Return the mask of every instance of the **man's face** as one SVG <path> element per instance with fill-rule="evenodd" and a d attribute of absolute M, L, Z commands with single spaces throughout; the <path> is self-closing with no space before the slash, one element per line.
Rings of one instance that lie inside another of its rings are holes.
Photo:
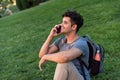
<path fill-rule="evenodd" d="M 72 26 L 71 21 L 69 17 L 63 17 L 62 24 L 62 29 L 61 27 L 62 31 L 61 29 L 62 33 L 68 33 L 72 31 L 72 27 L 71 24 Z"/>

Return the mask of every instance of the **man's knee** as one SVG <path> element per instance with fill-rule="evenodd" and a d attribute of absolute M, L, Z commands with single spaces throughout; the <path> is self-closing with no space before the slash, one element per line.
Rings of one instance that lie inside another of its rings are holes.
<path fill-rule="evenodd" d="M 73 63 L 71 62 L 67 62 L 65 63 L 58 63 L 57 65 L 58 67 L 67 68 Z"/>

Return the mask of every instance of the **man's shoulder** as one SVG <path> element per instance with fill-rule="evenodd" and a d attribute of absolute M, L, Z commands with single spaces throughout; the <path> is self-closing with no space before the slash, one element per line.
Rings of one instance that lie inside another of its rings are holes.
<path fill-rule="evenodd" d="M 86 44 L 86 40 L 84 38 L 80 37 L 79 36 L 78 40 L 75 41 L 76 44 Z"/>
<path fill-rule="evenodd" d="M 63 36 L 56 39 L 58 41 L 65 41 L 66 40 L 65 36 Z"/>

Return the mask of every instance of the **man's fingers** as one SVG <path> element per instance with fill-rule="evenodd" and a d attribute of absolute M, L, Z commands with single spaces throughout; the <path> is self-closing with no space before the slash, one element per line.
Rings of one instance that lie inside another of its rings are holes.
<path fill-rule="evenodd" d="M 42 71 L 42 67 L 40 67 L 40 71 Z"/>
<path fill-rule="evenodd" d="M 39 62 L 39 67 L 40 71 L 42 71 L 42 67 L 40 63 Z"/>

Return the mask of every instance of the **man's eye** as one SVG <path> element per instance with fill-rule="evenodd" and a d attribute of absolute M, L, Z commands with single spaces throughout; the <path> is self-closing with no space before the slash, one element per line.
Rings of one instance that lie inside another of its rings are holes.
<path fill-rule="evenodd" d="M 64 24 L 67 24 L 67 22 L 64 22 Z"/>

